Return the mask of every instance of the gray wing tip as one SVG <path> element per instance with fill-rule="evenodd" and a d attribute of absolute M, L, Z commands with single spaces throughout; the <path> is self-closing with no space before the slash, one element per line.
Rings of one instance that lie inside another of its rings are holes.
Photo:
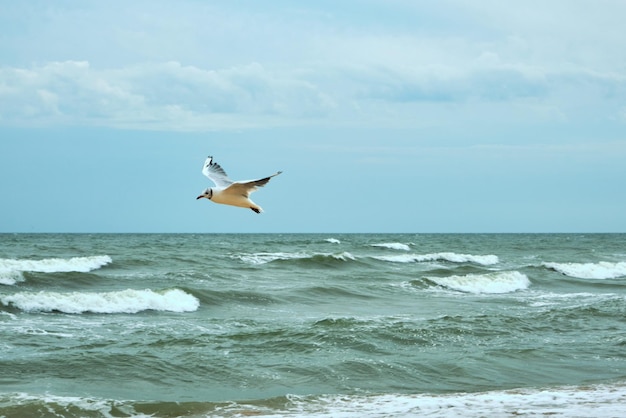
<path fill-rule="evenodd" d="M 217 173 L 222 176 L 223 176 L 225 181 L 231 182 L 228 178 L 228 176 L 225 171 L 218 163 L 213 160 L 213 156 L 208 156 L 206 162 L 205 160 L 204 169 L 210 171 Z M 210 177 L 208 174 L 206 175 Z"/>

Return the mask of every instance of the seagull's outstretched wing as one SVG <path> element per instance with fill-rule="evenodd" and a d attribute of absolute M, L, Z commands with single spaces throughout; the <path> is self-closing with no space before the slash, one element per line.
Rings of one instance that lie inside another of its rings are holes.
<path fill-rule="evenodd" d="M 238 181 L 231 184 L 224 192 L 242 195 L 248 197 L 250 193 L 256 191 L 258 187 L 262 187 L 269 182 L 271 178 L 278 175 L 282 173 L 282 171 L 278 171 L 277 173 L 261 179 L 248 181 Z"/>
<path fill-rule="evenodd" d="M 221 166 L 213 161 L 213 157 L 209 156 L 206 160 L 202 169 L 202 173 L 212 181 L 219 187 L 226 187 L 232 184 L 234 182 L 228 178 L 228 176 Z"/>

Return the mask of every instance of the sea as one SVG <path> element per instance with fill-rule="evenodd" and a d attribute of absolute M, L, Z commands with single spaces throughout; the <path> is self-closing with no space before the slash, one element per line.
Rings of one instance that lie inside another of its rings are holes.
<path fill-rule="evenodd" d="M 626 417 L 626 234 L 0 234 L 0 417 L 535 417 Z"/>

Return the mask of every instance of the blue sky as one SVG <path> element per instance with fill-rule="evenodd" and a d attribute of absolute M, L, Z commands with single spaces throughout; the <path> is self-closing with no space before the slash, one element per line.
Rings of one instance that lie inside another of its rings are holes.
<path fill-rule="evenodd" d="M 62 1 L 0 1 L 0 232 L 626 232 L 626 25 L 626 2 L 617 0 L 435 1 L 390 0 L 334 1 Z M 206 155 L 213 155 L 235 181 L 285 171 L 252 197 L 266 211 L 262 214 L 194 199 L 210 182 L 200 173 Z"/>

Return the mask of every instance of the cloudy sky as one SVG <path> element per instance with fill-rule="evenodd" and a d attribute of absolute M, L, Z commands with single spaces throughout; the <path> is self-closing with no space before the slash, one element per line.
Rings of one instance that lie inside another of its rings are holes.
<path fill-rule="evenodd" d="M 626 24 L 626 2 L 619 0 L 484 0 L 200 1 L 88 1 L 0 0 L 0 232 L 613 232 L 626 232 Z M 285 172 L 252 196 L 265 210 L 264 215 L 194 199 L 210 183 L 200 172 L 206 155 L 213 155 L 234 180 L 262 177 L 281 169 Z"/>

